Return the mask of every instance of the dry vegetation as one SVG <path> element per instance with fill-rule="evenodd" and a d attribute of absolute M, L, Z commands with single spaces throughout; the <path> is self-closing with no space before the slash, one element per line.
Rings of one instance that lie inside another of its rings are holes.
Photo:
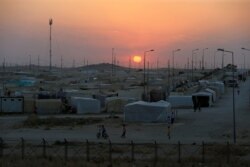
<path fill-rule="evenodd" d="M 62 118 L 51 117 L 47 118 L 40 118 L 36 115 L 31 115 L 23 122 L 23 126 L 26 127 L 30 128 L 34 128 L 42 126 L 51 127 L 61 126 L 72 127 L 86 125 L 99 123 L 103 121 L 103 119 L 101 118 L 72 118 L 68 117 Z"/>

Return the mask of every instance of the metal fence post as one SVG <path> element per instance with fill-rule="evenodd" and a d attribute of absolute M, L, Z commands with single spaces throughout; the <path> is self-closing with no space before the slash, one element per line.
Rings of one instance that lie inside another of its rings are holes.
<path fill-rule="evenodd" d="M 134 144 L 132 140 L 131 142 L 131 160 L 133 163 L 134 159 Z"/>
<path fill-rule="evenodd" d="M 0 138 L 0 157 L 3 157 L 3 155 L 4 143 L 2 138 Z"/>
<path fill-rule="evenodd" d="M 154 154 L 154 161 L 156 165 L 158 158 L 158 148 L 156 140 L 154 143 L 154 152 L 155 156 Z"/>
<path fill-rule="evenodd" d="M 230 161 L 230 145 L 228 141 L 227 143 L 227 163 L 231 162 Z"/>
<path fill-rule="evenodd" d="M 25 149 L 25 142 L 23 138 L 21 138 L 21 158 L 24 159 Z"/>
<path fill-rule="evenodd" d="M 202 143 L 202 163 L 205 163 L 205 144 L 203 140 Z"/>
<path fill-rule="evenodd" d="M 178 163 L 182 162 L 181 161 L 181 144 L 179 140 L 178 142 Z"/>
<path fill-rule="evenodd" d="M 43 158 L 46 158 L 46 141 L 43 137 L 42 141 L 43 145 Z"/>
<path fill-rule="evenodd" d="M 89 163 L 90 159 L 90 155 L 88 154 L 90 154 L 89 147 L 89 143 L 87 139 L 86 141 L 86 159 Z"/>
<path fill-rule="evenodd" d="M 68 142 L 65 138 L 64 140 L 65 148 L 65 153 L 64 155 L 66 162 L 68 158 Z"/>
<path fill-rule="evenodd" d="M 112 165 L 112 144 L 110 140 L 109 141 L 109 160 L 111 167 Z"/>

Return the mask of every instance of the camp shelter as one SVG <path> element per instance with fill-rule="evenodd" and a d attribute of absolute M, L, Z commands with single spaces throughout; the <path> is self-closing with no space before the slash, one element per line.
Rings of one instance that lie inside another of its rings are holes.
<path fill-rule="evenodd" d="M 91 98 L 78 98 L 77 103 L 77 114 L 81 114 L 94 113 L 100 113 L 101 111 L 101 105 L 99 100 Z"/>
<path fill-rule="evenodd" d="M 200 107 L 210 107 L 212 104 L 212 94 L 208 92 L 198 92 L 193 94 L 192 95 L 193 105 L 196 106 L 197 104 L 198 101 L 200 103 Z"/>
<path fill-rule="evenodd" d="M 71 103 L 70 103 L 73 108 L 77 108 L 77 106 L 81 98 L 84 98 L 82 97 L 71 97 Z"/>
<path fill-rule="evenodd" d="M 166 122 L 168 114 L 171 112 L 171 105 L 169 102 L 163 101 L 154 102 L 136 101 L 138 102 L 131 103 L 126 105 L 124 109 L 124 121 L 127 122 L 137 122 L 150 123 Z"/>
<path fill-rule="evenodd" d="M 198 81 L 200 85 L 201 86 L 206 87 L 209 83 L 207 80 L 200 80 Z"/>
<path fill-rule="evenodd" d="M 224 94 L 224 88 L 225 90 L 224 86 L 225 87 L 223 82 L 219 81 L 215 81 L 213 82 L 209 82 L 209 86 L 214 86 L 219 88 L 220 94 Z"/>
<path fill-rule="evenodd" d="M 193 107 L 192 96 L 190 95 L 191 96 L 177 95 L 171 95 L 169 96 L 167 101 L 171 104 L 172 108 L 191 108 Z"/>
<path fill-rule="evenodd" d="M 23 111 L 23 104 L 24 98 L 22 97 L 2 97 L 0 98 L 1 102 L 0 107 L 1 105 L 1 109 L 0 111 L 4 113 L 22 113 Z"/>
<path fill-rule="evenodd" d="M 33 113 L 35 110 L 35 99 L 33 98 L 24 97 L 24 112 L 27 113 Z"/>
<path fill-rule="evenodd" d="M 62 105 L 62 103 L 60 99 L 36 99 L 35 105 L 36 109 L 36 112 L 39 114 L 57 114 L 61 113 Z"/>
<path fill-rule="evenodd" d="M 105 107 L 106 105 L 106 111 L 110 113 L 111 112 L 123 112 L 124 110 L 125 105 L 129 103 L 135 102 L 136 100 L 135 98 L 121 97 L 107 97 L 105 103 L 106 103 Z"/>
<path fill-rule="evenodd" d="M 216 96 L 217 100 L 221 97 L 221 93 L 218 87 L 214 86 L 208 86 L 208 88 L 216 92 Z"/>
<path fill-rule="evenodd" d="M 206 88 L 204 91 L 212 94 L 212 101 L 213 103 L 216 102 L 217 98 L 216 93 L 215 91 L 209 88 Z"/>

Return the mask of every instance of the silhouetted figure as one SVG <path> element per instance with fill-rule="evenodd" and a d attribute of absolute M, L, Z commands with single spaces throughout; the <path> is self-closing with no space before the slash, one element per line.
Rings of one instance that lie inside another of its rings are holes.
<path fill-rule="evenodd" d="M 173 111 L 172 110 L 171 117 L 171 124 L 173 124 L 175 119 L 175 115 Z"/>
<path fill-rule="evenodd" d="M 167 133 L 169 140 L 171 136 L 170 137 L 170 133 L 171 119 L 169 115 L 167 118 L 167 123 L 168 129 Z"/>
<path fill-rule="evenodd" d="M 96 137 L 97 135 L 98 140 L 101 136 L 102 130 L 102 126 L 100 125 L 96 126 L 98 127 L 98 131 Z"/>
<path fill-rule="evenodd" d="M 124 123 L 123 126 L 122 133 L 121 137 L 124 138 L 126 137 L 126 127 Z"/>
<path fill-rule="evenodd" d="M 201 103 L 200 99 L 197 99 L 197 106 L 199 111 L 201 111 Z"/>
<path fill-rule="evenodd" d="M 102 136 L 104 139 L 108 138 L 108 134 L 107 133 L 104 125 L 102 125 Z"/>

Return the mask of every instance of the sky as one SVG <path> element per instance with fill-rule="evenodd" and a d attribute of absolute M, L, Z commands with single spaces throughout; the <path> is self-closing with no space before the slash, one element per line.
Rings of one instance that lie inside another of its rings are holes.
<path fill-rule="evenodd" d="M 4 62 L 11 64 L 28 65 L 31 57 L 32 64 L 38 64 L 38 56 L 40 65 L 49 65 L 49 19 L 53 18 L 52 31 L 52 65 L 61 66 L 61 57 L 63 60 L 63 66 L 71 67 L 75 61 L 75 66 L 80 66 L 86 64 L 109 63 L 112 61 L 112 48 L 114 48 L 114 54 L 119 65 L 129 66 L 129 59 L 135 55 L 143 56 L 146 51 L 154 49 L 154 52 L 146 52 L 146 62 L 149 62 L 151 67 L 155 67 L 157 63 L 161 67 L 166 67 L 169 60 L 172 65 L 173 50 L 182 49 L 174 54 L 175 67 L 184 67 L 187 62 L 191 63 L 192 50 L 200 49 L 194 53 L 193 59 L 197 67 L 203 54 L 203 49 L 208 48 L 204 50 L 205 66 L 210 67 L 214 65 L 214 55 L 216 55 L 215 64 L 217 68 L 221 63 L 221 52 L 215 52 L 219 47 L 234 52 L 235 63 L 242 68 L 245 56 L 245 65 L 250 68 L 250 52 L 242 50 L 242 47 L 250 49 L 250 0 L 0 0 L 0 63 Z M 231 57 L 229 53 L 225 58 L 225 64 L 231 63 Z M 131 66 L 138 67 L 143 63 L 137 64 L 133 61 Z"/>

